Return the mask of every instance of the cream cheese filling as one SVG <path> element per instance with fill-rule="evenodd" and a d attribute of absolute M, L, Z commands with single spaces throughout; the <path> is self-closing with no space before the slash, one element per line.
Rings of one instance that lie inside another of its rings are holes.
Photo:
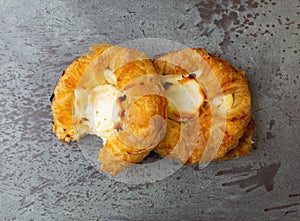
<path fill-rule="evenodd" d="M 200 108 L 204 101 L 205 95 L 203 90 L 199 83 L 195 79 L 187 77 L 181 76 L 168 75 L 163 83 L 165 90 L 165 94 L 168 101 L 168 116 L 171 120 L 180 121 L 186 118 L 187 119 L 193 118 L 199 116 Z"/>
<path fill-rule="evenodd" d="M 224 94 L 226 95 L 221 95 L 217 96 L 212 99 L 211 99 L 210 103 L 215 107 L 217 112 L 221 114 L 225 114 L 233 105 L 234 101 L 233 96 L 232 94 Z"/>
<path fill-rule="evenodd" d="M 74 112 L 73 114 L 78 123 L 85 125 L 89 127 L 88 133 L 96 135 L 102 138 L 106 138 L 116 132 L 115 126 L 120 120 L 118 114 L 120 109 L 117 103 L 117 99 L 121 96 L 119 91 L 115 88 L 116 78 L 112 71 L 108 69 L 104 70 L 104 75 L 109 84 L 99 85 L 90 90 L 86 89 L 78 88 L 74 91 Z"/>
<path fill-rule="evenodd" d="M 93 129 L 93 133 L 101 137 L 106 138 L 115 132 L 115 123 L 120 120 L 116 113 L 118 113 L 118 105 L 116 105 L 117 97 L 118 99 L 119 92 L 114 86 L 106 84 L 107 85 L 102 85 L 98 86 L 91 90 L 88 96 L 88 105 L 85 112 L 85 118 L 90 119 L 88 122 L 89 127 Z"/>

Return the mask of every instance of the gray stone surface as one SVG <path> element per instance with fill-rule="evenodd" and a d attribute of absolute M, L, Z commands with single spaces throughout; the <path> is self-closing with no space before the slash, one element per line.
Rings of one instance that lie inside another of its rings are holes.
<path fill-rule="evenodd" d="M 254 1 L 247 0 L 189 1 L 83 1 L 1 0 L 0 5 L 0 124 L 0 220 L 267 220 L 300 220 L 300 172 L 299 157 L 300 129 L 299 36 L 300 6 L 299 1 L 268 0 Z M 213 163 L 203 170 L 192 167 L 183 167 L 171 176 L 154 183 L 139 185 L 130 185 L 113 181 L 99 172 L 87 162 L 75 144 L 65 146 L 59 142 L 51 130 L 52 117 L 49 99 L 63 69 L 86 51 L 89 45 L 104 41 L 114 44 L 145 37 L 164 38 L 176 41 L 189 46 L 202 47 L 215 54 L 246 70 L 253 98 L 253 113 L 257 126 L 254 138 L 255 143 L 251 155 L 230 161 Z"/>

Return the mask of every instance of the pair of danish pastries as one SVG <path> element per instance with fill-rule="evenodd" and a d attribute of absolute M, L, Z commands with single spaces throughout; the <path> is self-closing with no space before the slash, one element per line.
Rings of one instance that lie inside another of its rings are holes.
<path fill-rule="evenodd" d="M 87 134 L 93 134 L 105 139 L 104 147 L 99 152 L 98 159 L 101 163 L 101 169 L 115 175 L 130 166 L 143 160 L 152 150 L 164 157 L 176 160 L 184 164 L 193 164 L 211 160 L 224 160 L 249 154 L 251 146 L 251 137 L 254 130 L 254 122 L 251 117 L 251 99 L 246 78 L 244 76 L 244 71 L 238 70 L 228 63 L 207 53 L 204 49 L 184 49 L 155 57 L 151 60 L 143 53 L 137 50 L 104 44 L 92 46 L 89 52 L 73 62 L 63 73 L 51 97 L 53 117 L 53 131 L 61 141 L 66 142 L 78 140 Z"/>

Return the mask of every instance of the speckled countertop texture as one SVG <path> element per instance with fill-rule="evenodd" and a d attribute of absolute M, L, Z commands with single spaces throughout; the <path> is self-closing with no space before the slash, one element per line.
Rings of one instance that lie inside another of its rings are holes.
<path fill-rule="evenodd" d="M 300 4 L 298 0 L 247 0 L 163 1 L 159 0 L 151 1 L 84 1 L 0 0 L 0 124 L 0 220 L 299 220 L 300 214 L 300 134 L 299 32 Z M 188 46 L 203 47 L 210 52 L 217 55 L 246 70 L 253 99 L 253 113 L 257 126 L 254 138 L 255 143 L 251 155 L 231 161 L 212 163 L 202 171 L 192 166 L 182 168 L 169 177 L 155 183 L 131 185 L 111 180 L 91 166 L 75 144 L 65 146 L 59 142 L 51 130 L 52 117 L 49 99 L 63 69 L 75 59 L 87 51 L 89 45 L 104 41 L 114 44 L 140 38 L 163 38 L 176 41 Z"/>

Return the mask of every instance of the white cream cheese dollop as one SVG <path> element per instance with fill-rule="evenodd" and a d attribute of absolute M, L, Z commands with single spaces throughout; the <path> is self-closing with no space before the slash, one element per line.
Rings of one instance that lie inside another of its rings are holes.
<path fill-rule="evenodd" d="M 117 100 L 119 92 L 114 86 L 106 84 L 107 85 L 102 85 L 98 86 L 91 90 L 88 96 L 88 105 L 85 113 L 86 119 L 90 119 L 88 123 L 89 127 L 93 129 L 93 133 L 101 137 L 106 138 L 111 135 L 115 131 L 114 126 L 115 128 L 115 123 L 119 121 L 119 117 L 117 116 L 118 110 Z"/>
<path fill-rule="evenodd" d="M 75 119 L 80 119 L 78 123 L 86 125 L 90 128 L 89 133 L 94 134 L 103 138 L 107 138 L 116 131 L 115 124 L 120 121 L 118 114 L 119 110 L 119 106 L 117 104 L 117 99 L 121 96 L 119 91 L 111 84 L 103 84 L 105 85 L 100 85 L 90 90 L 79 88 L 75 90 L 74 95 L 74 113 Z M 115 83 L 114 80 L 113 74 L 110 70 L 106 70 L 106 77 L 108 77 L 107 81 L 110 83 Z"/>
<path fill-rule="evenodd" d="M 188 118 L 186 119 L 193 118 L 199 116 L 200 108 L 204 101 L 205 95 L 203 90 L 199 83 L 195 79 L 187 77 L 169 75 L 164 79 L 166 79 L 163 83 L 165 90 L 165 94 L 168 101 L 168 115 L 172 120 L 179 121 L 183 119 Z"/>
<path fill-rule="evenodd" d="M 217 112 L 218 113 L 224 115 L 222 114 L 226 114 L 226 112 L 228 112 L 233 105 L 234 101 L 233 95 L 231 94 L 224 94 L 226 95 L 221 95 L 217 96 L 212 99 L 211 99 L 210 103 L 214 106 Z"/>

